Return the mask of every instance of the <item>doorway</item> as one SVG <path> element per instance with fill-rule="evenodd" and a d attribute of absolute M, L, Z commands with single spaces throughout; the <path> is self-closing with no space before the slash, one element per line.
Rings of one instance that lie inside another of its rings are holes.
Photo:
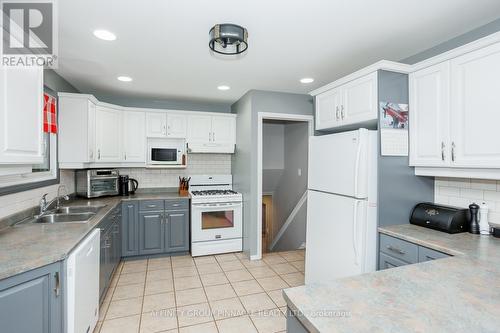
<path fill-rule="evenodd" d="M 257 218 L 258 239 L 259 259 L 265 252 L 297 249 L 305 240 L 305 207 L 304 196 L 307 189 L 307 155 L 309 136 L 313 135 L 313 117 L 304 115 L 262 113 L 258 113 L 258 122 L 257 187 L 258 191 L 257 202 L 258 211 Z M 301 223 L 296 223 L 296 219 L 302 219 Z M 298 229 L 295 225 L 301 225 Z"/>

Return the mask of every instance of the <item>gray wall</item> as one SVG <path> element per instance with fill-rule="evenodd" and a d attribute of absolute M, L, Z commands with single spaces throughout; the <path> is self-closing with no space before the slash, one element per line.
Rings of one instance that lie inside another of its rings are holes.
<path fill-rule="evenodd" d="M 470 31 L 438 45 L 402 60 L 401 62 L 409 64 L 413 64 L 434 56 L 435 56 L 455 48 L 471 42 L 496 32 L 500 31 L 500 18 L 485 25 Z"/>
<path fill-rule="evenodd" d="M 434 199 L 434 178 L 430 177 L 423 177 L 415 176 L 413 167 L 409 167 L 408 157 L 381 156 L 379 143 L 378 172 L 378 223 L 383 226 L 409 223 L 409 216 L 412 209 L 417 202 L 428 201 L 432 202 Z M 408 103 L 408 75 L 384 71 L 379 71 L 378 79 L 379 93 L 379 102 Z"/>
<path fill-rule="evenodd" d="M 284 169 L 284 137 L 285 125 L 282 123 L 271 123 L 264 120 L 262 131 L 263 129 L 263 169 Z"/>
<path fill-rule="evenodd" d="M 62 77 L 55 72 L 54 70 L 50 69 L 44 69 L 44 85 L 50 89 L 56 92 L 79 93 L 79 91 L 72 85 Z"/>
<path fill-rule="evenodd" d="M 273 219 L 273 229 L 274 233 L 273 238 L 275 238 L 277 234 L 307 189 L 309 128 L 307 122 L 301 122 L 297 123 L 289 123 L 285 125 L 285 167 L 273 199 L 273 206 L 275 213 Z M 307 203 L 305 203 L 290 225 L 286 232 L 282 237 L 273 250 L 290 250 L 297 249 L 305 240 L 306 216 Z M 298 175 L 298 169 L 301 169 L 301 176 Z"/>
<path fill-rule="evenodd" d="M 236 152 L 233 156 L 232 168 L 233 182 L 235 189 L 243 193 L 244 199 L 243 219 L 244 241 L 244 250 L 251 255 L 256 255 L 258 252 L 257 244 L 259 235 L 257 235 L 257 215 L 258 209 L 256 200 L 257 188 L 257 130 L 258 112 L 264 112 L 298 114 L 313 115 L 313 110 L 312 97 L 308 95 L 263 91 L 255 90 L 251 90 L 235 103 L 231 107 L 233 113 L 238 114 L 237 122 L 236 145 L 237 145 Z"/>
<path fill-rule="evenodd" d="M 96 94 L 95 97 L 100 101 L 123 106 L 145 108 L 152 108 L 176 110 L 199 111 L 230 113 L 231 111 L 231 103 L 214 103 L 179 100 L 172 100 L 148 98 L 122 96 L 106 95 L 102 95 Z"/>

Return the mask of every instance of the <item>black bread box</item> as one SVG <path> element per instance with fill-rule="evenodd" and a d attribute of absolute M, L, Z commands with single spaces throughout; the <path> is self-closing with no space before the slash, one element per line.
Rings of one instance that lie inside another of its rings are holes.
<path fill-rule="evenodd" d="M 461 208 L 441 205 L 437 205 L 432 203 L 419 203 L 413 208 L 410 218 L 410 223 L 416 225 L 441 231 L 451 234 L 465 232 L 469 230 L 469 210 Z"/>

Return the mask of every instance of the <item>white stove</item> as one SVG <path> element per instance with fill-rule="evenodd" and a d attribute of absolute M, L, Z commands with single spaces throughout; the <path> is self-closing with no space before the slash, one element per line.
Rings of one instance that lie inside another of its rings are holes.
<path fill-rule="evenodd" d="M 198 256 L 242 251 L 242 194 L 232 190 L 232 175 L 197 175 L 191 177 L 190 187 L 191 201 L 191 252 L 192 256 Z"/>

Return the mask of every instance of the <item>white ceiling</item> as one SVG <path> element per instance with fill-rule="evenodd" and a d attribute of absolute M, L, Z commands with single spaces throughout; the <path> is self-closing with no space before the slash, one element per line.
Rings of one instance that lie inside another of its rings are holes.
<path fill-rule="evenodd" d="M 65 0 L 59 2 L 59 73 L 82 92 L 90 93 L 214 102 L 234 102 L 250 89 L 257 89 L 299 93 L 306 93 L 355 70 L 382 59 L 400 60 L 494 20 L 500 16 L 500 0 L 444 0 L 434 1 L 412 0 L 255 0 Z M 235 23 L 246 27 L 249 32 L 249 49 L 245 55 L 237 59 L 211 55 L 208 46 L 208 31 L 215 23 Z M 107 42 L 94 38 L 92 31 L 99 28 L 110 30 L 117 35 L 117 41 Z M 130 75 L 135 81 L 126 84 L 115 79 L 118 75 Z M 316 78 L 313 84 L 303 85 L 298 80 L 304 77 Z M 215 88 L 223 83 L 232 87 L 230 91 L 220 91 Z"/>

